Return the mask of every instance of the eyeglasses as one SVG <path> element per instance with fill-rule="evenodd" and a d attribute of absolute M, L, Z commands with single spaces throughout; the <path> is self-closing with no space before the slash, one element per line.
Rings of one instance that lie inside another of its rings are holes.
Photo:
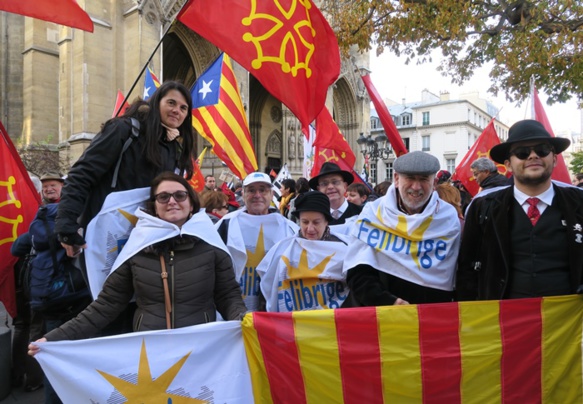
<path fill-rule="evenodd" d="M 325 181 L 319 182 L 318 187 L 326 188 L 327 187 L 331 184 L 334 186 L 338 186 L 342 184 L 344 182 L 341 180 L 335 180 L 331 181 Z"/>
<path fill-rule="evenodd" d="M 228 211 L 229 206 L 228 205 L 224 205 L 220 207 L 222 208 L 220 209 L 227 209 Z"/>
<path fill-rule="evenodd" d="M 173 193 L 162 192 L 156 195 L 155 196 L 155 200 L 159 203 L 163 204 L 167 204 L 172 196 L 176 202 L 182 202 L 186 200 L 188 196 L 188 192 L 186 191 L 177 191 Z"/>
<path fill-rule="evenodd" d="M 521 160 L 527 160 L 533 150 L 539 157 L 543 158 L 549 155 L 554 150 L 551 146 L 547 144 L 539 144 L 532 146 L 526 146 L 518 147 L 510 151 L 510 155 L 514 155 Z"/>

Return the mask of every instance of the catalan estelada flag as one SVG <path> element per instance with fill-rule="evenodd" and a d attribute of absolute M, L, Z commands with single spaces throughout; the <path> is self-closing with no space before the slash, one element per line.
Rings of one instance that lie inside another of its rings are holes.
<path fill-rule="evenodd" d="M 0 121 L 0 255 L 1 259 L 0 266 L 0 298 L 10 316 L 15 318 L 16 312 L 14 271 L 13 266 L 17 261 L 17 257 L 12 256 L 10 252 L 13 243 L 17 237 L 28 231 L 29 225 L 34 218 L 41 203 L 40 196 L 36 190 L 18 153 L 4 127 Z"/>
<path fill-rule="evenodd" d="M 255 403 L 449 403 L 583 403 L 582 339 L 583 299 L 581 295 L 559 297 L 400 306 L 375 307 L 284 313 L 251 313 L 243 319 L 243 333 L 252 380 Z"/>
<path fill-rule="evenodd" d="M 197 80 L 191 90 L 193 102 L 193 126 L 201 135 L 211 143 L 213 153 L 221 159 L 237 177 L 244 178 L 250 173 L 256 171 L 258 167 L 255 153 L 252 143 L 246 116 L 238 89 L 238 85 L 228 55 L 222 53 L 215 61 Z"/>
<path fill-rule="evenodd" d="M 263 0 L 188 0 L 177 17 L 178 20 L 227 53 L 251 74 L 275 97 L 287 106 L 304 126 L 308 126 L 323 108 L 326 99 L 328 87 L 336 81 L 340 72 L 340 54 L 336 37 L 326 19 L 311 0 L 287 1 Z"/>
<path fill-rule="evenodd" d="M 160 85 L 160 83 L 158 79 L 150 67 L 148 67 L 145 73 L 144 82 L 143 100 L 149 99 Z"/>

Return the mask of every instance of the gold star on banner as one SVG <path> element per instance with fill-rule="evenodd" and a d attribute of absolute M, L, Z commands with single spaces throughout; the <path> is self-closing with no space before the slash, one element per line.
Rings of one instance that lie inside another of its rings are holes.
<path fill-rule="evenodd" d="M 137 404 L 158 402 L 159 403 L 186 404 L 191 403 L 199 404 L 209 403 L 206 401 L 197 399 L 168 393 L 166 391 L 184 364 L 191 352 L 187 354 L 165 372 L 157 378 L 153 379 L 151 374 L 145 345 L 145 341 L 142 341 L 137 384 L 132 383 L 104 372 L 97 370 L 117 391 L 127 399 L 126 404 Z"/>

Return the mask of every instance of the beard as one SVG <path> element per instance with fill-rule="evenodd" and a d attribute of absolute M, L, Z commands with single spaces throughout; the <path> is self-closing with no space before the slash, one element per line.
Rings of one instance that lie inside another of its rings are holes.
<path fill-rule="evenodd" d="M 545 167 L 544 171 L 538 175 L 531 176 L 523 173 L 514 173 L 514 180 L 519 183 L 528 186 L 535 186 L 543 184 L 547 182 L 551 178 L 552 172 L 552 168 L 551 166 Z"/>

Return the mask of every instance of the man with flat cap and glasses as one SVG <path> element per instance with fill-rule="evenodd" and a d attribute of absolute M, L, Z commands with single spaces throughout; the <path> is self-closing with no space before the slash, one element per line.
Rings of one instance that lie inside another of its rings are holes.
<path fill-rule="evenodd" d="M 459 244 L 461 226 L 455 208 L 441 199 L 435 191 L 436 173 L 440 168 L 437 158 L 427 153 L 416 151 L 400 156 L 394 163 L 394 182 L 383 197 L 366 204 L 352 229 L 352 235 L 358 239 L 350 243 L 342 269 L 347 275 L 347 282 L 351 292 L 343 307 L 394 305 L 445 302 L 453 300 L 454 276 Z"/>
<path fill-rule="evenodd" d="M 508 141 L 491 148 L 490 155 L 494 161 L 504 164 L 514 177 L 514 185 L 478 195 L 468 208 L 459 257 L 456 284 L 457 299 L 462 300 L 485 300 L 521 298 L 562 295 L 576 293 L 583 281 L 583 190 L 569 185 L 551 181 L 551 175 L 557 163 L 557 155 L 565 150 L 571 142 L 567 139 L 551 136 L 540 122 L 532 120 L 522 120 L 510 127 Z"/>

